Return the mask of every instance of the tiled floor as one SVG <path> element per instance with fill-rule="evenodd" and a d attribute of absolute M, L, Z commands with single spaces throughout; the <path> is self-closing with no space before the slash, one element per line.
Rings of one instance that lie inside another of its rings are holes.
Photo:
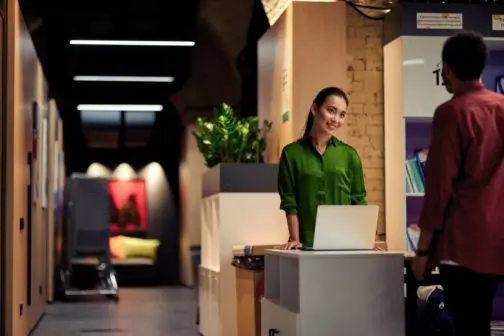
<path fill-rule="evenodd" d="M 194 336 L 199 335 L 198 329 L 195 324 L 196 310 L 196 304 L 194 291 L 186 288 L 149 288 L 147 289 L 125 289 L 121 290 L 119 303 L 108 302 L 104 301 L 65 303 L 58 303 L 48 306 L 46 315 L 32 334 L 34 336 L 72 336 L 76 335 L 89 336 Z"/>

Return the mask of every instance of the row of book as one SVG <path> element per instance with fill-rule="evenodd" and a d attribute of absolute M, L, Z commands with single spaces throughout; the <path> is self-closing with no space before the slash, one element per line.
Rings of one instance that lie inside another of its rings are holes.
<path fill-rule="evenodd" d="M 414 156 L 406 160 L 405 165 L 405 171 L 406 193 L 409 194 L 420 194 L 425 192 L 425 164 L 427 159 L 428 153 L 428 149 L 419 149 L 414 152 Z"/>
<path fill-rule="evenodd" d="M 425 165 L 428 154 L 428 149 L 420 149 L 414 151 L 414 156 L 406 160 L 405 165 L 406 195 L 422 195 L 425 191 Z M 418 240 L 420 234 L 420 230 L 417 224 L 411 223 L 407 223 L 406 236 L 407 234 L 408 251 L 415 252 L 417 248 Z"/>

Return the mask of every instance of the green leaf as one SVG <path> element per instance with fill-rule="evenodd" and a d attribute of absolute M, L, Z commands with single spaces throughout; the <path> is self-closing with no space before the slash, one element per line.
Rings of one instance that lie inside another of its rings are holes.
<path fill-rule="evenodd" d="M 212 117 L 208 118 L 197 118 L 193 135 L 196 140 L 198 148 L 202 154 L 208 167 L 212 167 L 220 163 L 239 163 L 264 162 L 264 153 L 266 149 L 266 140 L 267 136 L 271 130 L 272 125 L 271 121 L 264 120 L 260 128 L 260 119 L 257 116 L 242 118 L 236 116 L 231 106 L 224 102 L 214 109 Z"/>

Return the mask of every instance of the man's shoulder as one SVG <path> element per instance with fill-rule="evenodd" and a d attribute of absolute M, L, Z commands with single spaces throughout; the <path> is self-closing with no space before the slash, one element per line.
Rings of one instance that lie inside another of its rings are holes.
<path fill-rule="evenodd" d="M 448 113 L 452 112 L 456 110 L 458 106 L 460 106 L 459 102 L 458 102 L 456 97 L 451 98 L 453 99 L 448 100 L 441 104 L 436 108 L 435 113 Z"/>
<path fill-rule="evenodd" d="M 493 91 L 486 88 L 484 89 L 462 95 L 452 97 L 451 99 L 442 104 L 438 108 L 445 110 L 455 110 L 462 111 L 466 110 L 470 111 L 475 106 L 483 107 L 486 106 L 504 105 L 504 95 Z"/>
<path fill-rule="evenodd" d="M 450 99 L 439 105 L 436 109 L 434 115 L 439 117 L 444 116 L 453 116 L 462 112 L 466 111 L 469 106 L 474 103 L 474 99 L 469 99 L 465 96 L 455 96 Z"/>

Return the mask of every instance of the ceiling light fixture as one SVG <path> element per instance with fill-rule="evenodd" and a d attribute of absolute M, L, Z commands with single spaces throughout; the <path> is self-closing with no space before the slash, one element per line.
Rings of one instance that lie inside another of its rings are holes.
<path fill-rule="evenodd" d="M 104 82 L 171 82 L 175 81 L 173 77 L 165 77 L 143 76 L 74 76 L 74 81 L 81 81 Z"/>
<path fill-rule="evenodd" d="M 77 106 L 77 110 L 82 111 L 124 111 L 147 112 L 158 112 L 163 110 L 163 105 L 126 105 L 104 104 L 80 104 Z"/>
<path fill-rule="evenodd" d="M 130 40 L 71 40 L 69 44 L 74 45 L 100 46 L 143 46 L 166 47 L 191 47 L 195 45 L 195 41 L 152 41 Z"/>

